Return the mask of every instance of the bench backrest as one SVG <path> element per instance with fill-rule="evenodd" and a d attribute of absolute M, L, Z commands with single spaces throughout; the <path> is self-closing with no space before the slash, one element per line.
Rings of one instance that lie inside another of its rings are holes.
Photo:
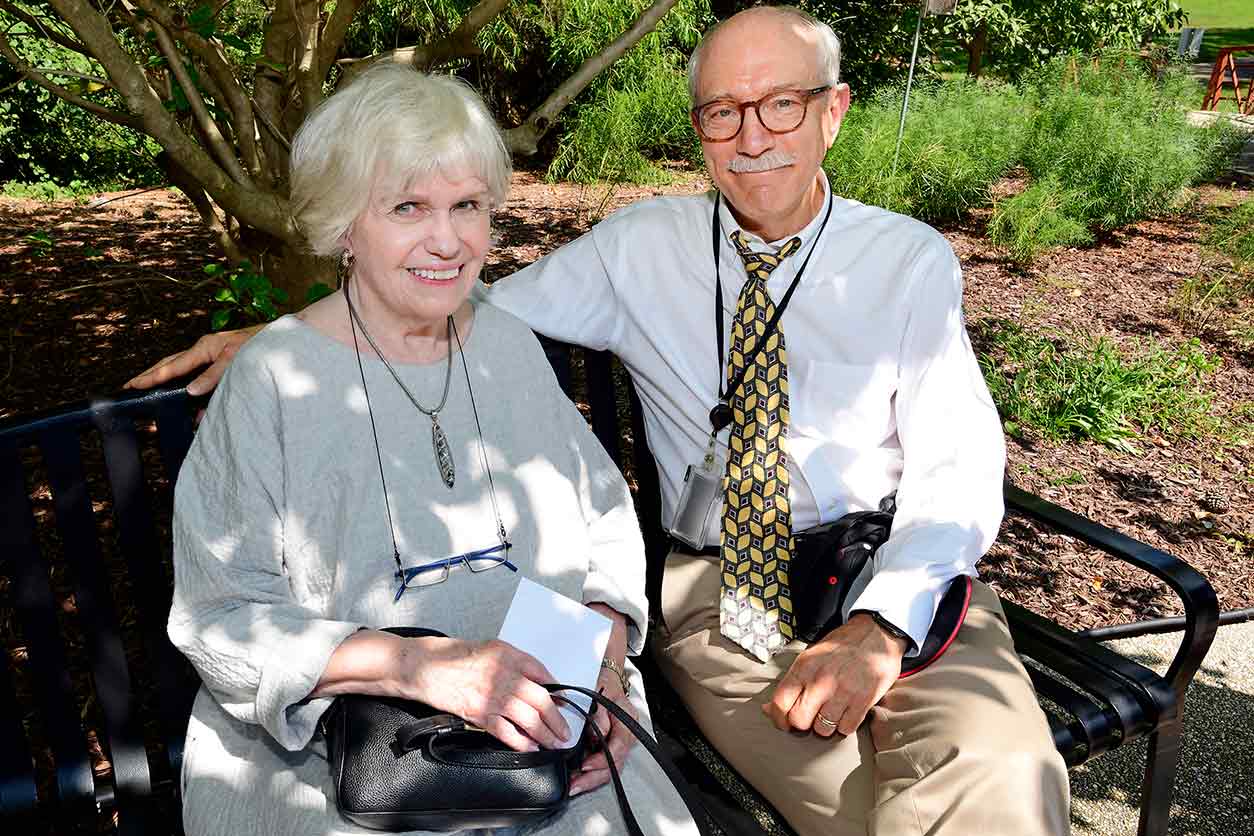
<path fill-rule="evenodd" d="M 8 588 L 0 601 L 7 619 L 6 640 L 18 643 L 0 658 L 0 812 L 6 816 L 32 812 L 40 795 L 44 822 L 59 832 L 92 820 L 102 806 L 117 809 L 122 832 L 139 832 L 154 813 L 152 799 L 173 797 L 190 708 L 197 682 L 193 671 L 167 640 L 165 628 L 171 597 L 169 530 L 170 489 L 193 435 L 192 413 L 186 393 L 173 391 L 74 405 L 48 413 L 0 422 L 0 546 Z M 125 586 L 128 608 L 120 613 L 116 593 Z"/>
<path fill-rule="evenodd" d="M 0 631 L 8 653 L 0 653 L 0 820 L 29 814 L 59 834 L 80 827 L 92 833 L 101 808 L 115 813 L 118 833 L 168 832 L 178 828 L 177 791 L 186 726 L 197 683 L 194 671 L 168 640 L 165 628 L 172 590 L 169 526 L 173 483 L 192 439 L 194 405 L 183 390 L 171 390 L 65 407 L 45 414 L 0 420 Z M 1006 607 L 1020 652 L 1056 674 L 1031 669 L 1038 690 L 1062 706 L 1068 716 L 1049 714 L 1058 747 L 1072 766 L 1156 728 L 1164 717 L 1178 725 L 1184 692 L 1214 635 L 1217 603 L 1205 580 L 1173 558 L 1008 485 L 1007 508 L 1167 579 L 1172 588 L 1195 601 L 1181 648 L 1165 678 L 1007 602 Z M 587 416 L 596 435 L 632 485 L 649 557 L 647 580 L 650 602 L 658 602 L 666 541 L 662 531 L 656 467 L 646 445 L 641 406 L 626 373 L 613 355 L 542 340 L 562 388 Z M 118 598 L 129 605 L 119 613 Z"/>
<path fill-rule="evenodd" d="M 177 822 L 177 788 L 188 718 L 198 682 L 193 669 L 167 639 L 166 628 L 172 589 L 170 522 L 174 481 L 193 437 L 195 405 L 183 390 L 167 390 L 77 404 L 0 421 L 0 633 L 6 653 L 0 653 L 0 820 L 25 817 L 50 832 L 93 831 L 100 810 L 116 813 L 119 832 L 168 832 Z M 639 404 L 624 372 L 611 355 L 544 340 L 545 349 L 564 391 L 586 411 L 598 439 L 637 488 L 635 492 L 651 555 L 663 548 L 656 469 L 645 444 Z M 654 597 L 660 588 L 660 561 L 650 561 L 649 586 Z M 619 403 L 630 402 L 630 416 L 620 414 Z"/>

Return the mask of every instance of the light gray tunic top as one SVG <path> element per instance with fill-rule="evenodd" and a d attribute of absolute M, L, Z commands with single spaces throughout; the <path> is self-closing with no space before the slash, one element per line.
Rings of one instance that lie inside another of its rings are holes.
<path fill-rule="evenodd" d="M 519 578 L 526 576 L 583 603 L 602 602 L 629 616 L 629 651 L 639 653 L 646 618 L 643 545 L 626 484 L 578 412 L 561 391 L 539 344 L 525 324 L 489 305 L 479 304 L 463 352 L 482 427 L 482 449 L 460 356 L 455 358 L 448 402 L 440 417 L 456 460 L 456 484 L 447 489 L 435 467 L 429 418 L 418 412 L 367 347 L 362 357 L 401 560 L 407 568 L 498 543 L 484 460 L 486 454 L 518 574 L 502 567 L 475 574 L 457 567 L 441 585 L 410 590 L 395 604 L 395 562 L 366 399 L 353 350 L 291 316 L 272 323 L 241 350 L 213 398 L 176 484 L 174 533 L 175 593 L 168 634 L 195 666 L 204 683 L 193 712 L 184 766 L 185 817 L 197 832 L 230 832 L 228 820 L 259 822 L 275 804 L 325 796 L 313 818 L 327 816 L 326 828 L 305 821 L 296 832 L 331 832 L 347 826 L 335 812 L 317 721 L 331 702 L 307 699 L 339 642 L 361 627 L 426 626 L 463 639 L 495 638 Z M 437 403 L 446 373 L 443 364 L 393 366 L 423 405 Z M 266 774 L 283 764 L 292 774 Z"/>

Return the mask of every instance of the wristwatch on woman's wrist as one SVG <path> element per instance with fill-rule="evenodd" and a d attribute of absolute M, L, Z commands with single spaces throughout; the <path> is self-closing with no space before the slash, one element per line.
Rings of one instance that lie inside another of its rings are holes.
<path fill-rule="evenodd" d="M 628 681 L 625 669 L 607 657 L 602 660 L 601 667 L 609 670 L 616 675 L 620 683 L 624 695 L 628 694 Z"/>

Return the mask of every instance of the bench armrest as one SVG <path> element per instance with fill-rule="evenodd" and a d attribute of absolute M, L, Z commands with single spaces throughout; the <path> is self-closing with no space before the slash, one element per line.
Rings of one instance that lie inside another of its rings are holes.
<path fill-rule="evenodd" d="M 1161 579 L 1173 589 L 1183 603 L 1185 611 L 1185 628 L 1181 644 L 1165 676 L 1182 704 L 1185 690 L 1200 666 L 1213 640 L 1218 624 L 1218 602 L 1213 588 L 1200 573 L 1182 559 L 1127 536 L 1016 487 L 1007 481 L 1005 488 L 1005 500 L 1008 509 L 1033 519 L 1058 532 L 1075 537 L 1108 554 L 1133 565 Z"/>

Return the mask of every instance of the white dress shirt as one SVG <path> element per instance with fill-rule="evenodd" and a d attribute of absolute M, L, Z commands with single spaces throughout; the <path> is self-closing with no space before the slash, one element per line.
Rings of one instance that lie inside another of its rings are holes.
<path fill-rule="evenodd" d="M 786 340 L 790 398 L 788 443 L 793 531 L 833 520 L 850 511 L 871 509 L 896 489 L 897 510 L 890 538 L 877 552 L 871 568 L 850 591 L 845 609 L 877 611 L 921 646 L 948 581 L 960 574 L 976 575 L 975 564 L 995 539 L 1003 512 L 1002 491 L 1005 451 L 1000 424 L 962 323 L 962 271 L 947 241 L 929 226 L 901 215 L 834 196 L 830 219 L 820 235 L 827 204 L 801 233 L 802 247 L 771 274 L 767 290 L 778 305 L 813 246 L 813 256 L 780 322 Z M 647 440 L 658 464 L 664 526 L 672 519 L 687 465 L 701 461 L 711 430 L 708 418 L 725 371 L 716 351 L 712 219 L 714 192 L 701 195 L 652 199 L 622 209 L 570 244 L 489 289 L 489 299 L 549 337 L 615 353 L 630 372 L 643 405 Z M 728 238 L 739 226 L 723 202 L 719 253 L 725 352 L 739 293 L 746 279 L 742 260 Z M 788 239 L 768 243 L 745 232 L 753 248 L 777 251 Z M 717 437 L 724 462 L 729 429 Z M 719 543 L 715 518 L 706 542 Z"/>

